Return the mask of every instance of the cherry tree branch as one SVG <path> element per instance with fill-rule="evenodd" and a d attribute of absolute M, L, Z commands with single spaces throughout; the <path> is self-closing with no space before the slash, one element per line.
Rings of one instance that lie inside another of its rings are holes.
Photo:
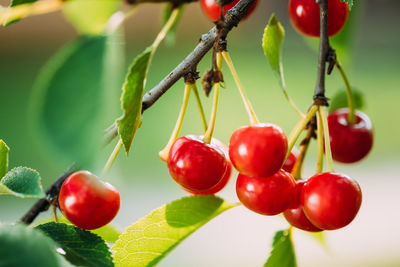
<path fill-rule="evenodd" d="M 197 65 L 201 60 L 213 46 L 218 36 L 218 31 L 216 25 L 207 33 L 201 36 L 199 43 L 189 55 L 178 65 L 162 80 L 154 87 L 143 96 L 142 105 L 142 113 L 149 108 L 166 92 L 180 79 L 184 77 L 187 74 L 196 71 Z M 245 17 L 249 9 L 255 0 L 240 0 L 234 7 L 227 12 L 224 18 L 224 25 L 221 32 L 221 39 L 225 39 L 228 34 L 233 28 L 237 26 L 241 19 Z M 108 143 L 114 139 L 118 134 L 117 125 L 115 123 L 106 130 L 105 139 L 106 143 Z"/>
<path fill-rule="evenodd" d="M 75 167 L 70 167 L 67 171 L 60 176 L 50 187 L 45 193 L 46 195 L 45 197 L 37 201 L 30 209 L 20 220 L 20 222 L 27 224 L 31 224 L 40 213 L 48 210 L 52 204 L 56 204 L 53 202 L 57 201 L 60 190 L 63 183 L 68 177 L 70 175 L 77 170 L 76 169 Z"/>
<path fill-rule="evenodd" d="M 332 68 L 336 59 L 336 55 L 335 50 L 332 49 L 330 45 L 328 31 L 328 0 L 317 0 L 317 2 L 320 6 L 320 40 L 319 51 L 318 72 L 317 81 L 314 96 L 314 104 L 328 106 L 328 100 L 325 96 L 325 82 L 326 62 L 329 62 L 328 75 L 332 70 Z"/>

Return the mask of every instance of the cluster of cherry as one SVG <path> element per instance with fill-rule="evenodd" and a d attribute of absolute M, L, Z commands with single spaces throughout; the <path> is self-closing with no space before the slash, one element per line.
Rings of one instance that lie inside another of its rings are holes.
<path fill-rule="evenodd" d="M 308 231 L 334 230 L 346 226 L 354 219 L 360 207 L 362 198 L 361 190 L 357 182 L 345 175 L 332 172 L 318 173 L 306 181 L 300 180 L 296 181 L 290 173 L 297 160 L 297 151 L 288 152 L 288 142 L 286 136 L 279 126 L 271 124 L 259 124 L 238 128 L 232 135 L 229 145 L 229 154 L 223 143 L 212 137 L 210 145 L 200 136 L 188 135 L 177 139 L 169 150 L 167 160 L 168 168 L 171 176 L 183 189 L 193 194 L 215 194 L 225 187 L 230 178 L 233 165 L 239 173 L 236 183 L 236 189 L 239 200 L 250 210 L 265 215 L 275 215 L 283 212 L 288 222 L 295 227 Z M 84 229 L 96 229 L 110 222 L 118 212 L 120 205 L 120 197 L 118 191 L 109 184 L 101 181 L 94 175 L 86 171 L 78 171 L 68 177 L 63 184 L 59 196 L 59 205 L 64 215 L 74 224 Z M 333 159 L 339 162 L 348 163 L 357 162 L 366 156 L 371 149 L 373 141 L 372 127 L 368 116 L 357 110 L 353 123 L 349 121 L 349 109 L 339 109 L 328 115 L 329 135 Z M 289 14 L 294 27 L 302 33 L 311 36 L 319 37 L 319 7 L 314 0 L 289 0 Z M 347 19 L 348 13 L 348 5 L 338 0 L 329 0 L 329 36 L 334 35 L 342 29 Z M 220 9 L 215 0 L 201 0 L 200 4 L 207 16 L 214 21 L 220 17 Z M 225 13 L 240 0 L 236 0 L 224 7 Z M 248 14 L 252 12 L 257 4 L 256 0 Z"/>

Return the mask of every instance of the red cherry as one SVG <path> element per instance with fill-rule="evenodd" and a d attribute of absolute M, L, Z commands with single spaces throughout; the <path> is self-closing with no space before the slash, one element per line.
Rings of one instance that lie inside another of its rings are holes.
<path fill-rule="evenodd" d="M 298 180 L 297 182 L 296 180 L 296 185 L 294 197 L 291 204 L 288 209 L 284 212 L 284 216 L 289 223 L 293 226 L 300 229 L 311 232 L 318 232 L 322 231 L 322 230 L 313 225 L 304 214 L 303 207 L 301 204 L 301 194 L 303 186 L 305 182 L 304 180 Z"/>
<path fill-rule="evenodd" d="M 229 156 L 227 147 L 219 140 L 215 138 L 212 138 L 211 143 L 213 145 L 220 149 L 224 154 L 227 161 L 227 169 L 222 179 L 215 186 L 208 190 L 198 192 L 194 192 L 184 188 L 186 191 L 195 195 L 201 194 L 202 195 L 216 194 L 220 191 L 226 186 L 230 179 L 232 171 L 232 165 L 229 159 Z"/>
<path fill-rule="evenodd" d="M 291 173 L 297 160 L 299 153 L 299 151 L 295 148 L 293 148 L 289 156 L 286 160 L 282 167 L 282 169 L 290 173 Z"/>
<path fill-rule="evenodd" d="M 330 137 L 330 141 L 333 159 L 339 162 L 346 163 L 351 163 L 356 162 L 364 158 L 368 154 L 372 147 L 373 143 L 373 135 L 372 124 L 368 116 L 360 111 L 356 111 L 356 123 L 352 125 L 349 124 L 347 120 L 349 111 L 346 107 L 335 111 L 328 115 L 328 122 Z"/>
<path fill-rule="evenodd" d="M 203 11 L 210 19 L 210 20 L 215 21 L 219 18 L 221 13 L 220 6 L 216 4 L 216 0 L 200 0 L 200 4 Z M 235 0 L 232 2 L 224 6 L 224 15 L 225 15 L 227 11 L 234 7 L 239 1 L 240 0 Z M 254 10 L 257 6 L 258 0 L 255 0 L 244 19 L 248 17 Z"/>
<path fill-rule="evenodd" d="M 320 8 L 315 0 L 289 0 L 289 16 L 293 26 L 297 30 L 301 33 L 309 36 L 316 37 L 320 37 Z M 332 36 L 338 33 L 344 26 L 347 20 L 349 11 L 348 10 L 348 5 L 344 1 L 338 0 L 329 0 L 328 3 L 328 35 Z"/>
<path fill-rule="evenodd" d="M 218 183 L 223 177 L 227 169 L 227 161 L 222 151 L 214 145 L 204 143 L 199 136 L 188 135 L 177 139 L 171 148 L 167 161 L 169 172 L 173 179 L 181 186 L 192 192 L 200 192 L 210 189 L 218 184 Z"/>
<path fill-rule="evenodd" d="M 234 132 L 230 140 L 229 149 L 229 155 L 233 165 L 241 174 L 253 177 L 266 177 L 270 176 L 276 172 L 282 167 L 286 154 L 288 146 L 286 135 L 281 128 L 273 124 L 258 124 L 253 126 L 241 127 Z"/>
<path fill-rule="evenodd" d="M 60 208 L 65 217 L 75 225 L 83 229 L 90 230 L 99 228 L 107 224 L 115 217 L 119 210 L 120 206 L 120 196 L 117 190 L 111 185 L 98 179 L 95 175 L 87 171 L 79 171 L 72 174 L 64 181 L 59 194 L 58 200 Z"/>
<path fill-rule="evenodd" d="M 296 184 L 294 178 L 288 173 L 283 170 L 279 170 L 270 177 L 250 177 L 240 174 L 239 174 L 236 185 L 236 190 L 239 200 L 249 209 L 255 212 L 265 215 L 275 215 L 284 211 L 288 208 L 293 196 L 295 192 L 295 186 Z"/>
<path fill-rule="evenodd" d="M 313 176 L 303 185 L 301 200 L 305 214 L 312 224 L 321 229 L 328 230 L 333 230 L 341 228 L 349 224 L 354 219 L 358 212 L 362 201 L 362 193 L 359 184 L 347 176 L 339 173 L 325 172 Z"/>

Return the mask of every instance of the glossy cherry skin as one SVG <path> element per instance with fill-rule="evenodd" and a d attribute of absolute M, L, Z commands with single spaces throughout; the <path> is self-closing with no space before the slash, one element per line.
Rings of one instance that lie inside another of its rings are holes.
<path fill-rule="evenodd" d="M 227 184 L 229 182 L 232 172 L 232 165 L 229 159 L 229 156 L 227 147 L 219 140 L 215 138 L 212 138 L 211 143 L 213 145 L 220 149 L 224 154 L 227 161 L 227 169 L 222 179 L 215 186 L 210 189 L 204 191 L 196 192 L 191 191 L 185 188 L 182 188 L 186 191 L 195 195 L 200 195 L 198 194 L 204 195 L 215 194 L 222 190 Z"/>
<path fill-rule="evenodd" d="M 296 30 L 305 35 L 316 37 L 320 37 L 320 9 L 318 5 L 315 0 L 289 0 L 289 16 L 293 26 Z M 348 5 L 344 1 L 338 0 L 329 0 L 328 3 L 328 35 L 333 36 L 339 32 L 344 26 L 347 20 L 349 12 L 348 9 Z"/>
<path fill-rule="evenodd" d="M 293 148 L 289 156 L 286 160 L 282 167 L 282 169 L 290 173 L 291 173 L 294 167 L 298 157 L 299 153 L 299 151 L 295 148 Z"/>
<path fill-rule="evenodd" d="M 216 0 L 200 0 L 200 4 L 203 11 L 209 18 L 210 20 L 215 21 L 220 17 L 221 13 L 220 6 L 216 4 Z M 224 6 L 224 14 L 225 16 L 226 12 L 236 5 L 239 1 L 240 0 L 235 0 L 232 2 Z M 248 17 L 254 10 L 257 6 L 258 0 L 255 0 L 244 19 Z"/>
<path fill-rule="evenodd" d="M 87 171 L 79 171 L 70 175 L 64 182 L 61 188 L 58 199 L 60 209 L 66 218 L 75 225 L 83 229 L 90 230 L 99 228 L 107 224 L 115 217 L 119 210 L 120 206 L 120 196 L 118 191 L 111 185 L 98 179 L 96 176 Z"/>
<path fill-rule="evenodd" d="M 345 175 L 332 172 L 327 172 L 313 175 L 304 185 L 302 191 L 301 200 L 303 207 L 303 211 L 312 224 L 321 229 L 326 230 L 333 230 L 341 228 L 349 224 L 354 219 L 358 212 L 362 201 L 362 194 L 361 189 L 357 182 Z"/>
<path fill-rule="evenodd" d="M 288 209 L 284 212 L 284 216 L 289 223 L 293 226 L 299 229 L 311 232 L 318 232 L 322 231 L 322 230 L 313 225 L 305 215 L 303 210 L 303 206 L 301 204 L 301 194 L 303 186 L 305 182 L 304 180 L 298 180 L 297 182 L 296 180 L 296 185 L 294 197 L 291 204 Z"/>
<path fill-rule="evenodd" d="M 236 185 L 236 189 L 237 195 L 242 204 L 254 212 L 265 215 L 276 215 L 286 210 L 289 206 L 293 196 L 295 193 L 295 186 L 296 184 L 294 178 L 288 173 L 283 170 L 279 170 L 271 176 L 267 177 L 251 177 L 239 174 Z"/>
<path fill-rule="evenodd" d="M 328 122 L 330 137 L 330 141 L 333 160 L 344 163 L 353 163 L 358 161 L 367 156 L 371 149 L 373 144 L 373 133 L 372 124 L 368 116 L 360 111 L 356 111 L 356 123 L 352 125 L 349 124 L 347 119 L 349 110 L 346 108 L 335 110 L 335 111 L 328 115 Z"/>
<path fill-rule="evenodd" d="M 252 126 L 241 127 L 234 132 L 231 137 L 229 147 L 229 156 L 234 167 L 243 175 L 254 177 L 268 177 L 275 173 L 282 167 L 288 147 L 287 139 L 285 134 L 281 128 L 273 124 L 257 124 Z"/>
<path fill-rule="evenodd" d="M 199 192 L 208 190 L 217 185 L 223 177 L 227 169 L 228 164 L 224 154 L 220 149 L 213 145 L 204 143 L 200 137 L 189 135 L 177 139 L 170 150 L 167 163 L 170 175 L 178 184 L 192 192 Z"/>

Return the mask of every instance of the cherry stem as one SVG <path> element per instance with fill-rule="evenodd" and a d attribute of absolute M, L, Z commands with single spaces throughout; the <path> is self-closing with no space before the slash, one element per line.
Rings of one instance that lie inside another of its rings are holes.
<path fill-rule="evenodd" d="M 180 111 L 178 118 L 176 122 L 175 127 L 166 146 L 159 152 L 159 156 L 163 161 L 167 161 L 168 159 L 169 152 L 172 146 L 178 137 L 180 132 L 181 128 L 186 112 L 189 100 L 190 94 L 191 91 L 194 85 L 195 84 L 189 83 L 185 83 L 185 85 L 184 94 Z"/>
<path fill-rule="evenodd" d="M 182 9 L 178 8 L 175 8 L 171 13 L 170 17 L 169 17 L 167 22 L 166 22 L 161 30 L 158 34 L 152 45 L 153 49 L 153 53 L 151 54 L 154 54 L 155 47 L 156 49 L 164 39 L 167 34 L 172 27 L 176 22 L 179 17 L 180 13 Z"/>
<path fill-rule="evenodd" d="M 122 139 L 120 138 L 114 149 L 110 155 L 104 167 L 100 176 L 102 178 L 103 178 L 108 174 L 114 163 L 123 145 Z"/>
<path fill-rule="evenodd" d="M 311 139 L 314 135 L 315 125 L 314 119 L 315 121 L 315 117 L 313 117 L 313 118 L 308 125 L 306 136 L 304 138 L 301 142 L 300 146 L 300 150 L 299 154 L 292 171 L 291 173 L 293 177 L 297 180 L 302 179 L 302 170 L 305 158 L 306 155 L 308 150 Z"/>
<path fill-rule="evenodd" d="M 315 89 L 314 100 L 318 99 L 326 103 L 325 92 L 325 79 L 326 61 L 328 60 L 328 56 L 330 48 L 328 32 L 328 0 L 317 0 L 317 2 L 320 6 L 320 42 L 318 68 L 317 84 Z"/>
<path fill-rule="evenodd" d="M 320 173 L 323 171 L 323 167 L 324 147 L 324 135 L 322 119 L 320 113 L 321 112 L 317 112 L 317 135 L 318 147 L 318 151 L 317 164 L 316 173 Z"/>
<path fill-rule="evenodd" d="M 239 90 L 241 97 L 246 109 L 247 113 L 248 113 L 251 125 L 254 125 L 259 123 L 259 121 L 253 108 L 250 102 L 250 101 L 246 95 L 244 88 L 241 83 L 232 61 L 228 52 L 223 50 L 222 55 L 223 57 L 228 66 L 229 69 Z"/>
<path fill-rule="evenodd" d="M 347 77 L 341 65 L 337 59 L 336 60 L 335 65 L 339 72 L 344 82 L 346 89 L 346 93 L 348 106 L 349 112 L 347 120 L 350 125 L 352 125 L 356 123 L 355 108 L 354 109 L 353 96 L 351 86 Z"/>
<path fill-rule="evenodd" d="M 205 132 L 206 132 L 208 127 L 206 118 L 205 114 L 201 100 L 198 90 L 196 83 L 195 85 L 194 83 L 192 88 L 195 96 L 198 108 L 201 118 L 204 131 Z"/>
<path fill-rule="evenodd" d="M 319 113 L 321 120 L 324 133 L 325 149 L 325 154 L 327 171 L 329 172 L 333 172 L 334 170 L 333 166 L 333 162 L 331 150 L 329 132 L 329 128 L 327 120 L 327 114 L 325 108 L 325 107 L 320 106 L 319 109 Z"/>
<path fill-rule="evenodd" d="M 214 84 L 214 90 L 213 103 L 211 115 L 209 122 L 208 128 L 204 135 L 203 140 L 205 143 L 209 144 L 211 141 L 213 134 L 215 125 L 217 109 L 219 96 L 220 86 L 220 82 L 218 82 Z M 220 52 L 219 51 L 216 55 L 217 67 L 220 72 L 222 69 L 222 56 Z"/>
<path fill-rule="evenodd" d="M 289 140 L 288 145 L 288 150 L 285 158 L 285 162 L 286 160 L 289 156 L 294 146 L 300 135 L 310 121 L 316 113 L 318 109 L 318 106 L 314 105 L 313 105 L 308 112 L 304 118 L 300 120 L 292 131 L 288 139 Z"/>

